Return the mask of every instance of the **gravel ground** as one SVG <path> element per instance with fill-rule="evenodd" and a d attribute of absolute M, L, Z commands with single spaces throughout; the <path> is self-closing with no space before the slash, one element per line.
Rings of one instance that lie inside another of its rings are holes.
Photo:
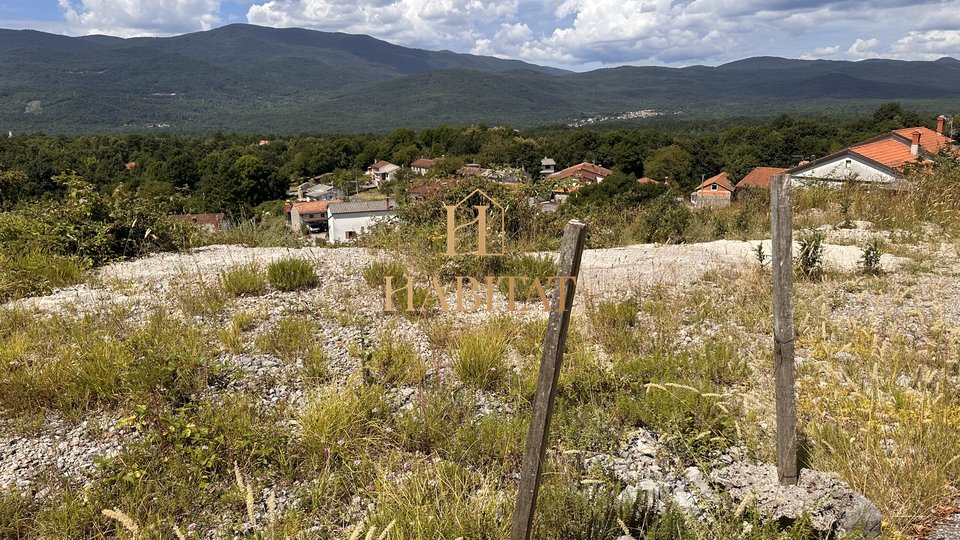
<path fill-rule="evenodd" d="M 45 296 L 21 300 L 17 304 L 49 313 L 85 313 L 116 304 L 129 306 L 135 315 L 169 303 L 171 292 L 194 281 L 215 282 L 220 271 L 239 263 L 257 262 L 264 266 L 277 259 L 292 257 L 312 260 L 322 281 L 316 289 L 292 293 L 268 292 L 261 296 L 239 299 L 215 320 L 204 320 L 202 324 L 222 327 L 240 311 L 258 314 L 256 332 L 246 332 L 247 339 L 272 327 L 286 314 L 301 314 L 319 322 L 315 337 L 330 360 L 332 384 L 339 384 L 357 373 L 360 365 L 350 348 L 376 345 L 385 329 L 413 344 L 429 362 L 431 376 L 442 376 L 450 362 L 446 350 L 433 350 L 424 328 L 414 320 L 382 313 L 382 296 L 366 285 L 359 270 L 383 254 L 375 250 L 356 248 L 247 248 L 235 246 L 212 246 L 185 253 L 165 253 L 101 268 L 90 282 Z M 620 296 L 658 284 L 679 289 L 718 269 L 738 270 L 757 264 L 753 250 L 759 242 L 725 241 L 672 246 L 642 245 L 584 251 L 579 291 L 589 296 Z M 883 255 L 882 266 L 892 273 L 885 278 L 889 290 L 876 291 L 838 286 L 834 295 L 832 317 L 859 321 L 872 327 L 897 323 L 920 342 L 933 316 L 960 325 L 960 288 L 957 257 L 953 246 L 920 247 L 936 255 L 937 273 L 915 273 L 902 270 L 912 259 Z M 86 483 L 94 472 L 93 459 L 117 454 L 133 435 L 115 426 L 117 419 L 100 413 L 74 424 L 50 415 L 26 435 L 0 436 L 0 486 L 29 491 L 35 478 L 50 472 Z M 218 392 L 242 392 L 257 396 L 266 404 L 285 402 L 295 407 L 304 403 L 311 389 L 302 379 L 300 365 L 253 352 L 249 342 L 245 353 L 222 352 L 219 359 L 237 369 L 240 376 Z M 826 269 L 847 272 L 854 270 L 861 253 L 859 246 L 828 244 L 825 250 Z M 447 313 L 441 320 L 467 327 L 489 319 L 489 313 Z M 677 342 L 701 341 L 727 327 L 700 325 Z M 400 408 L 411 401 L 410 389 L 399 389 L 395 398 Z M 847 233 L 837 241 L 863 240 L 865 233 Z M 0 422 L 0 434 L 25 430 Z M 484 409 L 494 410 L 499 406 L 478 396 Z M 543 313 L 530 309 L 522 318 L 543 317 Z M 770 242 L 764 241 L 764 252 L 770 253 Z M 581 311 L 587 302 L 579 301 L 576 308 Z M 497 308 L 505 307 L 497 295 Z"/>

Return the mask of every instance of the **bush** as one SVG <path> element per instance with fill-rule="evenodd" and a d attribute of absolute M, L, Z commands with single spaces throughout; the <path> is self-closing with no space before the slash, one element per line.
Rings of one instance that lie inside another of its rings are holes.
<path fill-rule="evenodd" d="M 687 228 L 693 215 L 686 206 L 676 200 L 668 194 L 658 198 L 649 207 L 645 208 L 642 219 L 644 227 L 641 236 L 642 241 L 647 242 L 665 243 L 670 244 L 683 242 Z"/>
<path fill-rule="evenodd" d="M 312 265 L 307 261 L 300 259 L 291 258 L 273 262 L 268 266 L 267 273 L 267 278 L 271 285 L 278 290 L 287 292 L 311 288 L 317 285 L 318 281 L 318 277 Z"/>
<path fill-rule="evenodd" d="M 266 286 L 266 281 L 262 271 L 259 265 L 255 263 L 235 265 L 223 270 L 220 274 L 221 287 L 226 294 L 233 297 L 250 296 L 256 296 L 264 293 Z"/>

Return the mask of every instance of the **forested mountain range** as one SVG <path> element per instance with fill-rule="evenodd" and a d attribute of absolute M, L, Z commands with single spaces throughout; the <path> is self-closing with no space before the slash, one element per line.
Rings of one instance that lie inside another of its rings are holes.
<path fill-rule="evenodd" d="M 69 133 L 141 131 L 354 132 L 385 132 L 399 127 L 420 128 L 443 124 L 505 124 L 520 128 L 580 121 L 651 109 L 673 118 L 687 118 L 807 112 L 863 112 L 883 101 L 898 100 L 922 110 L 949 112 L 960 107 L 960 61 L 951 58 L 912 62 L 876 59 L 856 62 L 795 60 L 767 57 L 751 58 L 715 67 L 622 67 L 575 73 L 513 60 L 395 46 L 368 36 L 239 25 L 231 25 L 208 31 L 166 38 L 69 37 L 33 31 L 0 30 L 0 130 Z"/>

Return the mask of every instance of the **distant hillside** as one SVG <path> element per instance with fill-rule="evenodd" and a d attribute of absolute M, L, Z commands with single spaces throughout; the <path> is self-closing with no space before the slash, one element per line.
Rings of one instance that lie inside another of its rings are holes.
<path fill-rule="evenodd" d="M 960 61 L 945 58 L 931 63 L 871 59 L 859 62 L 789 60 L 769 57 L 751 58 L 716 67 L 694 66 L 685 68 L 627 67 L 572 73 L 513 60 L 400 47 L 367 36 L 235 24 L 209 31 L 167 38 L 68 37 L 33 31 L 0 30 L 0 130 L 63 132 L 104 132 L 158 129 L 184 131 L 231 130 L 269 132 L 316 131 L 357 132 L 481 122 L 526 127 L 650 109 L 687 116 L 764 115 L 782 112 L 844 112 L 870 109 L 881 101 L 898 100 L 929 108 L 960 108 Z"/>

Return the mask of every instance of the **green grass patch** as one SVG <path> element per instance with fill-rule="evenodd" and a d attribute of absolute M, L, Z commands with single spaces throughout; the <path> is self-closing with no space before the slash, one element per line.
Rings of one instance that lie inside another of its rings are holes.
<path fill-rule="evenodd" d="M 314 287 L 319 283 L 319 279 L 311 263 L 302 259 L 291 258 L 272 262 L 267 269 L 267 278 L 270 284 L 278 290 L 286 292 L 309 289 Z"/>
<path fill-rule="evenodd" d="M 266 288 L 266 279 L 259 264 L 255 263 L 246 263 L 232 266 L 220 272 L 220 286 L 229 297 L 256 296 L 263 294 Z"/>

